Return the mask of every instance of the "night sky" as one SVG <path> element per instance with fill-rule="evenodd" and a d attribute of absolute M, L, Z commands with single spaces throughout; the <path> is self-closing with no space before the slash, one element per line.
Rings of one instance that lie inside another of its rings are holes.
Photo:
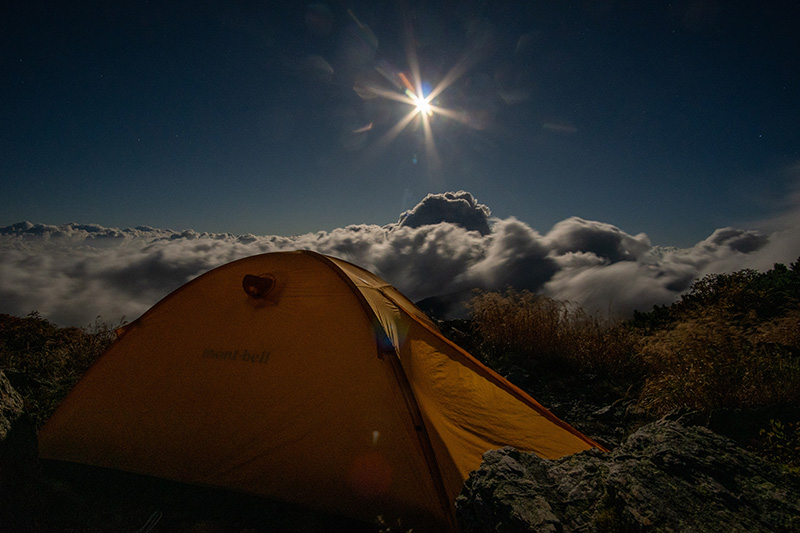
<path fill-rule="evenodd" d="M 428 193 L 468 190 L 500 217 L 514 216 L 543 231 L 570 215 L 605 221 L 669 245 L 689 245 L 724 225 L 745 225 L 776 210 L 796 182 L 800 148 L 800 19 L 796 2 L 533 2 L 234 2 L 41 2 L 25 0 L 3 8 L 2 46 L 3 52 L 0 222 L 97 223 L 119 228 L 140 225 L 203 231 L 289 235 L 359 223 L 389 224 Z M 455 113 L 429 117 L 436 154 L 428 151 L 418 117 L 391 140 L 385 136 L 412 108 L 408 104 L 356 90 L 366 85 L 401 94 L 385 71 L 411 77 L 415 56 L 424 86 L 437 86 L 455 66 L 456 78 L 432 102 Z"/>

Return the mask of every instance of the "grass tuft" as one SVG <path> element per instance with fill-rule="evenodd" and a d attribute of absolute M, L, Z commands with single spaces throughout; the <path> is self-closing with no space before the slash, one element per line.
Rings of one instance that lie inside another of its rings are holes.
<path fill-rule="evenodd" d="M 635 352 L 637 338 L 631 329 L 620 323 L 589 315 L 581 308 L 540 295 L 508 289 L 504 293 L 490 292 L 479 293 L 469 304 L 474 331 L 479 338 L 478 353 L 487 363 L 502 373 L 513 368 L 535 371 L 542 369 L 587 372 L 601 374 L 608 377 L 633 379 L 642 371 Z"/>

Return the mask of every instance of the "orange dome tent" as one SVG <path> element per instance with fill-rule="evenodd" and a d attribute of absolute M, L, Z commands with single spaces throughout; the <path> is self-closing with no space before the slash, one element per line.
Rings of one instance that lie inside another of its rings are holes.
<path fill-rule="evenodd" d="M 263 254 L 235 261 L 210 271 L 179 288 L 122 330 L 119 337 L 88 371 L 38 435 L 41 458 L 93 465 L 249 493 L 369 521 L 379 516 L 400 518 L 416 530 L 454 530 L 454 501 L 470 471 L 479 467 L 484 451 L 508 445 L 553 459 L 598 445 L 547 411 L 536 401 L 441 335 L 435 325 L 400 292 L 373 274 L 344 261 L 308 251 Z"/>

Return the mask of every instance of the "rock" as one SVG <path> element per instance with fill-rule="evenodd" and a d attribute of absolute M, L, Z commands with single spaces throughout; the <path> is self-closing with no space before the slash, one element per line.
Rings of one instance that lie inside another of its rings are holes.
<path fill-rule="evenodd" d="M 13 387 L 2 370 L 0 370 L 0 443 L 4 441 L 11 427 L 12 423 L 22 415 L 23 409 L 23 398 Z"/>
<path fill-rule="evenodd" d="M 639 429 L 613 451 L 604 452 L 594 449 L 553 461 L 510 448 L 489 451 L 485 454 L 481 467 L 470 475 L 456 503 L 459 524 L 463 533 L 509 533 L 539 531 L 553 532 L 648 531 L 694 531 L 745 532 L 800 531 L 800 478 L 744 450 L 732 441 L 703 427 L 690 425 L 686 420 L 669 416 Z"/>

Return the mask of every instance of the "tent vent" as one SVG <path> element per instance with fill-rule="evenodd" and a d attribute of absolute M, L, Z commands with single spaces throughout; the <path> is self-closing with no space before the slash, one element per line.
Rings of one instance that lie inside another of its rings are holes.
<path fill-rule="evenodd" d="M 276 282 L 274 277 L 270 274 L 254 275 L 248 274 L 243 277 L 242 285 L 245 292 L 249 297 L 256 299 L 260 299 L 264 298 L 275 288 Z"/>

